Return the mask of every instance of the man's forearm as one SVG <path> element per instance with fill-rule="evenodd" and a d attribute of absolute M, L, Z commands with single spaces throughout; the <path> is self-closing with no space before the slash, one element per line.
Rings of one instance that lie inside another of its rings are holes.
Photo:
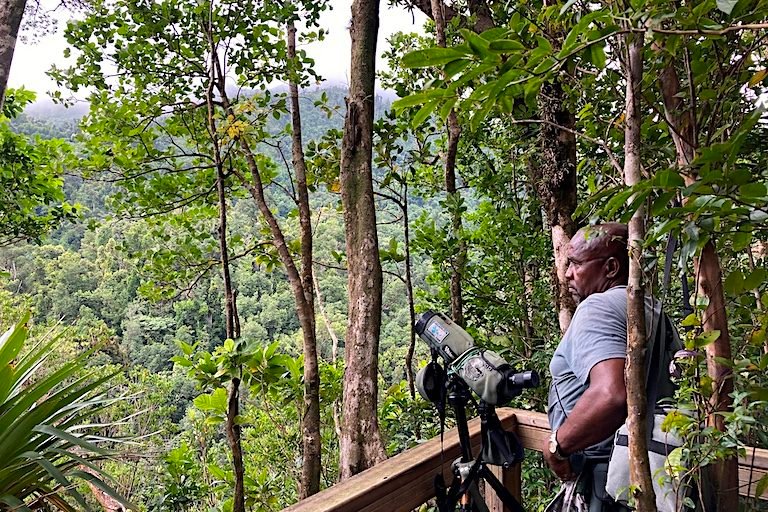
<path fill-rule="evenodd" d="M 579 451 L 600 442 L 614 434 L 624 421 L 626 417 L 626 398 L 623 392 L 614 393 L 589 387 L 578 401 L 566 420 L 559 428 L 557 434 L 558 443 L 562 451 L 569 454 Z"/>

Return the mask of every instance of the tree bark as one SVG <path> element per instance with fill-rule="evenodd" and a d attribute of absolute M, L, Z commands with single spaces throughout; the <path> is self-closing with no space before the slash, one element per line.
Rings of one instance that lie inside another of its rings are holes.
<path fill-rule="evenodd" d="M 403 186 L 403 199 L 402 204 L 404 233 L 405 255 L 405 283 L 407 296 L 409 315 L 409 345 L 405 360 L 406 370 L 406 376 L 411 397 L 416 398 L 415 378 L 413 368 L 413 360 L 416 344 L 416 334 L 415 329 L 416 317 L 414 301 L 412 272 L 411 268 L 410 237 L 408 199 L 408 186 L 406 181 Z"/>
<path fill-rule="evenodd" d="M 555 79 L 543 85 L 538 97 L 539 114 L 543 122 L 540 129 L 541 158 L 538 165 L 532 167 L 535 173 L 533 177 L 536 191 L 545 209 L 551 234 L 554 258 L 553 281 L 554 294 L 560 328 L 562 333 L 566 331 L 575 310 L 575 303 L 570 293 L 565 275 L 567 268 L 566 248 L 577 227 L 572 217 L 577 205 L 576 186 L 576 140 L 573 130 L 575 126 L 575 116 L 565 107 L 565 94 L 559 79 Z"/>
<path fill-rule="evenodd" d="M 712 413 L 708 419 L 709 424 L 721 431 L 725 429 L 723 413 L 732 409 L 733 374 L 729 367 L 721 363 L 718 359 L 730 361 L 732 357 L 720 263 L 713 241 L 711 239 L 706 242 L 699 256 L 694 259 L 694 273 L 698 293 L 708 298 L 709 302 L 702 316 L 703 331 L 720 331 L 720 337 L 706 347 L 708 374 L 713 380 L 713 393 L 711 397 Z M 660 83 L 666 120 L 670 127 L 669 131 L 675 145 L 677 166 L 682 172 L 686 186 L 697 182 L 698 173 L 691 165 L 695 157 L 695 144 L 698 137 L 695 116 L 691 108 L 686 106 L 680 94 L 681 90 L 680 80 L 674 65 L 671 61 L 660 74 Z M 715 510 L 738 510 L 738 460 L 734 457 L 715 463 L 712 473 L 717 502 Z"/>
<path fill-rule="evenodd" d="M 450 290 L 451 306 L 451 316 L 454 322 L 461 326 L 465 325 L 463 313 L 462 278 L 466 261 L 466 245 L 459 240 L 462 227 L 462 219 L 460 211 L 453 211 L 452 216 L 452 227 L 453 235 L 459 242 L 458 250 L 451 262 Z M 446 121 L 448 132 L 447 145 L 444 162 L 445 189 L 448 197 L 458 195 L 456 184 L 456 162 L 461 131 L 461 127 L 458 122 L 456 111 L 452 108 Z M 435 26 L 436 40 L 438 47 L 446 48 L 445 23 L 444 12 L 445 6 L 441 0 L 431 0 L 431 11 Z"/>
<path fill-rule="evenodd" d="M 2 112 L 6 89 L 18 34 L 25 8 L 26 0 L 7 0 L 0 3 L 0 112 Z"/>
<path fill-rule="evenodd" d="M 635 508 L 641 512 L 656 510 L 656 500 L 648 456 L 647 429 L 647 415 L 648 409 L 646 385 L 646 369 L 647 337 L 645 317 L 645 287 L 643 281 L 643 266 L 642 249 L 645 232 L 644 220 L 645 210 L 642 205 L 633 213 L 629 226 L 629 275 L 627 291 L 627 357 L 625 369 L 625 381 L 627 389 L 627 425 L 629 436 L 630 482 L 634 487 Z M 625 131 L 625 152 L 624 173 L 627 186 L 634 186 L 642 180 L 640 155 L 642 123 L 640 105 L 643 70 L 643 35 L 632 34 L 627 37 L 627 49 L 628 57 L 625 71 L 626 87 Z"/>
<path fill-rule="evenodd" d="M 495 21 L 493 20 L 491 11 L 485 0 L 470 0 L 467 6 L 471 17 L 464 16 L 452 6 L 442 3 L 441 11 L 446 23 L 457 17 L 461 18 L 460 26 L 470 28 L 477 33 L 496 27 Z M 412 0 L 411 5 L 419 10 L 434 21 L 435 20 L 433 4 L 433 0 Z M 470 18 L 473 22 L 471 26 L 469 24 Z"/>
<path fill-rule="evenodd" d="M 305 355 L 305 409 L 302 421 L 302 444 L 303 454 L 302 481 L 300 487 L 300 496 L 305 497 L 319 491 L 320 471 L 319 392 L 319 374 L 317 364 L 316 333 L 313 296 L 312 269 L 311 221 L 306 180 L 306 168 L 301 147 L 300 120 L 298 105 L 298 90 L 296 87 L 296 104 L 292 108 L 292 128 L 293 152 L 298 195 L 295 199 L 299 207 L 301 239 L 301 272 L 297 267 L 287 243 L 285 235 L 278 221 L 267 202 L 263 183 L 258 165 L 246 137 L 238 136 L 238 142 L 250 175 L 250 182 L 238 169 L 231 169 L 251 195 L 267 224 L 280 261 L 285 269 L 293 295 L 296 310 L 302 332 Z M 214 53 L 214 61 L 218 78 L 217 87 L 221 102 L 227 113 L 237 119 L 237 115 L 229 99 L 225 84 L 225 78 L 218 58 Z"/>
<path fill-rule="evenodd" d="M 313 283 L 313 236 L 311 222 L 311 212 L 307 185 L 306 166 L 303 149 L 299 98 L 297 80 L 292 78 L 289 83 L 289 90 L 292 120 L 292 159 L 297 185 L 301 248 L 301 263 L 300 278 L 304 301 L 297 301 L 296 305 L 303 331 L 304 377 L 304 415 L 302 421 L 303 463 L 300 498 L 303 499 L 320 491 L 321 457 L 321 441 L 319 396 L 320 384 L 317 349 Z M 289 21 L 287 34 L 288 58 L 292 61 L 296 59 L 296 29 L 293 21 Z"/>
<path fill-rule="evenodd" d="M 239 323 L 236 318 L 235 295 L 231 278 L 227 241 L 227 213 L 224 165 L 218 141 L 213 93 L 217 79 L 215 61 L 217 59 L 216 44 L 213 37 L 212 28 L 208 26 L 206 32 L 211 51 L 211 62 L 209 83 L 206 92 L 208 134 L 213 146 L 213 154 L 216 170 L 216 185 L 219 213 L 219 223 L 218 230 L 220 257 L 225 297 L 225 321 L 226 337 L 233 340 L 239 338 Z M 233 512 L 245 512 L 244 466 L 241 437 L 241 427 L 237 422 L 240 410 L 239 394 L 241 378 L 233 378 L 230 383 L 225 426 L 228 444 L 232 455 L 232 461 L 235 483 L 233 498 Z"/>
<path fill-rule="evenodd" d="M 346 367 L 343 388 L 344 397 L 340 451 L 340 479 L 346 479 L 372 466 L 385 456 L 377 419 L 378 382 L 377 377 L 382 298 L 382 270 L 378 252 L 378 241 L 372 179 L 372 144 L 376 45 L 379 22 L 379 0 L 353 0 L 350 29 L 351 42 L 351 60 L 350 83 L 342 142 L 340 177 L 348 266 L 348 294 L 349 314 L 345 350 Z"/>

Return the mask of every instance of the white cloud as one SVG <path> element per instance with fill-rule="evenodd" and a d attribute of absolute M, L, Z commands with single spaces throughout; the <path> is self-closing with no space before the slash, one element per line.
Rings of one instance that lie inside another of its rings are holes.
<path fill-rule="evenodd" d="M 9 85 L 13 87 L 24 86 L 37 92 L 39 97 L 56 88 L 55 83 L 45 74 L 54 63 L 63 68 L 67 63 L 62 53 L 66 45 L 61 29 L 66 22 L 60 21 L 58 30 L 53 34 L 39 37 L 36 41 L 18 41 L 9 78 Z M 315 59 L 317 72 L 331 83 L 348 84 L 350 52 L 350 39 L 348 27 L 351 16 L 351 0 L 331 0 L 332 9 L 322 13 L 321 24 L 329 32 L 325 40 L 307 47 L 307 52 Z M 403 9 L 382 6 L 377 52 L 379 56 L 387 49 L 386 39 L 392 34 L 398 31 L 421 31 L 425 17 L 417 12 L 413 15 Z M 377 62 L 377 67 L 385 66 L 385 62 L 380 57 Z M 61 11 L 61 20 L 70 14 Z"/>

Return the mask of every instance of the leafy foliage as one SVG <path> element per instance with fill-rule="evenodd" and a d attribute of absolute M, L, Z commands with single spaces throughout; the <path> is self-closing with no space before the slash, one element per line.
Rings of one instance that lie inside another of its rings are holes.
<path fill-rule="evenodd" d="M 35 94 L 22 88 L 7 91 L 0 124 L 0 246 L 24 240 L 37 241 L 63 221 L 75 219 L 79 209 L 65 200 L 62 177 L 64 169 L 63 162 L 70 149 L 67 143 L 59 139 L 42 140 L 39 136 L 33 141 L 28 136 L 12 132 L 9 120 L 17 116 L 35 98 Z"/>
<path fill-rule="evenodd" d="M 53 348 L 59 341 L 59 336 L 52 333 L 27 351 L 23 351 L 27 338 L 27 316 L 0 337 L 0 371 L 2 378 L 0 389 L 0 460 L 4 461 L 0 470 L 0 502 L 9 507 L 26 510 L 40 506 L 50 506 L 60 510 L 77 510 L 67 498 L 72 500 L 83 509 L 90 509 L 85 498 L 72 483 L 75 479 L 88 482 L 129 506 L 105 481 L 106 474 L 94 463 L 109 456 L 109 452 L 100 446 L 105 439 L 95 434 L 90 434 L 86 422 L 100 409 L 111 402 L 102 392 L 103 386 L 113 375 L 98 376 L 97 370 L 86 370 L 87 351 L 46 375 L 43 370 Z"/>

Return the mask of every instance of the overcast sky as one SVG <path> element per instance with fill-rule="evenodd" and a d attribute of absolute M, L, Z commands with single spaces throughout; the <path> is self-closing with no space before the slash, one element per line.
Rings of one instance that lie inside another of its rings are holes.
<path fill-rule="evenodd" d="M 67 63 L 62 54 L 65 44 L 61 31 L 66 22 L 62 21 L 56 34 L 42 37 L 35 41 L 21 41 L 17 43 L 9 79 L 9 86 L 16 87 L 22 85 L 38 93 L 38 99 L 54 88 L 55 84 L 44 74 L 55 62 L 62 67 Z M 332 10 L 324 12 L 320 25 L 330 31 L 324 42 L 307 49 L 309 54 L 316 59 L 316 69 L 321 76 L 334 83 L 348 83 L 350 51 L 350 39 L 347 27 L 351 16 L 350 12 L 351 0 L 331 0 Z M 382 1 L 382 8 L 377 52 L 379 56 L 387 49 L 386 40 L 392 33 L 399 31 L 420 31 L 425 17 L 419 13 L 415 13 L 415 23 L 411 14 L 401 9 L 389 9 Z M 384 63 L 380 58 L 376 66 L 382 67 Z"/>

